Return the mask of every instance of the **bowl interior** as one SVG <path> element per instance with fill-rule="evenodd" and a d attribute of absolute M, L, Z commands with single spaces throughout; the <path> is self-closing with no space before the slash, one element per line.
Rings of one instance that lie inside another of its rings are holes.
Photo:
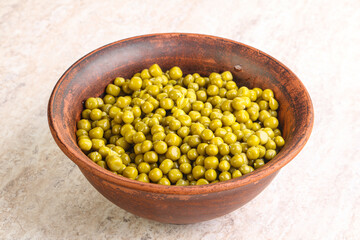
<path fill-rule="evenodd" d="M 203 35 L 173 33 L 175 34 L 159 34 L 136 37 L 109 44 L 90 53 L 78 61 L 67 70 L 56 85 L 49 102 L 49 122 L 54 138 L 60 147 L 79 167 L 87 169 L 95 169 L 98 174 L 108 175 L 105 170 L 88 160 L 77 146 L 75 133 L 76 129 L 76 123 L 80 118 L 84 100 L 93 96 L 100 96 L 104 92 L 106 85 L 113 81 L 115 77 L 121 76 L 128 79 L 135 73 L 157 62 L 165 71 L 173 66 L 179 66 L 185 74 L 198 72 L 202 75 L 208 75 L 212 72 L 222 72 L 227 70 L 231 71 L 239 86 L 243 85 L 251 88 L 256 87 L 272 89 L 280 105 L 278 115 L 286 144 L 277 156 L 262 168 L 240 179 L 227 183 L 235 186 L 233 182 L 240 184 L 250 180 L 255 180 L 270 174 L 279 169 L 291 160 L 304 146 L 311 132 L 313 121 L 313 110 L 311 100 L 305 88 L 299 79 L 285 66 L 270 56 L 256 49 L 233 41 L 215 37 Z M 119 176 L 112 176 L 120 182 L 123 177 Z M 240 64 L 241 70 L 237 71 L 234 67 Z M 135 182 L 128 179 L 124 181 Z"/>

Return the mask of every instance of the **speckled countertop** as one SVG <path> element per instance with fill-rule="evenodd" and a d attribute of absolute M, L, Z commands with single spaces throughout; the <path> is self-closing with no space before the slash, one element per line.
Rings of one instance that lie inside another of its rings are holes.
<path fill-rule="evenodd" d="M 0 239 L 327 239 L 360 239 L 360 162 L 359 158 L 360 114 L 359 102 L 360 82 L 358 70 L 360 65 L 360 1 L 223 1 L 78 1 L 8 0 L 0 2 L 0 116 Z M 281 171 L 272 183 L 256 198 L 245 206 L 230 214 L 211 221 L 190 225 L 166 225 L 137 217 L 115 206 L 98 193 L 87 181 L 76 166 L 59 149 L 51 136 L 47 122 L 47 101 L 57 80 L 72 63 L 93 49 L 117 40 L 138 35 L 158 32 L 186 32 L 210 34 L 232 39 L 255 47 L 277 58 L 295 72 L 307 88 L 312 98 L 315 111 L 315 123 L 311 138 L 301 153 Z"/>

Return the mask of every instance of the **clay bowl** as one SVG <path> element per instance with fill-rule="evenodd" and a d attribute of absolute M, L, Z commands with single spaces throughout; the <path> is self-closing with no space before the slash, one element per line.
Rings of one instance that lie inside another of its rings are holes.
<path fill-rule="evenodd" d="M 71 66 L 58 81 L 51 95 L 48 106 L 48 119 L 51 132 L 56 142 L 61 149 L 80 169 L 89 182 L 102 194 L 116 205 L 138 216 L 166 223 L 185 224 L 209 220 L 229 213 L 237 209 L 258 195 L 274 178 L 280 169 L 293 159 L 305 145 L 311 133 L 314 118 L 312 102 L 308 93 L 301 81 L 288 68 L 272 57 L 256 49 L 234 41 L 212 36 L 193 34 L 172 33 L 140 36 L 115 42 L 100 48 L 83 57 Z M 84 100 L 92 96 L 100 96 L 104 91 L 106 85 L 113 81 L 115 77 L 120 76 L 127 78 L 147 67 L 157 62 L 164 70 L 176 65 L 180 66 L 185 74 L 198 72 L 203 75 L 209 75 L 212 71 L 221 72 L 227 70 L 231 70 L 238 84 L 252 88 L 257 86 L 263 88 L 269 88 L 273 90 L 280 104 L 279 118 L 286 144 L 277 156 L 263 167 L 243 177 L 220 183 L 208 185 L 183 187 L 177 186 L 165 186 L 140 182 L 116 175 L 102 168 L 87 158 L 77 145 L 75 133 L 76 129 L 76 123 L 80 118 Z"/>

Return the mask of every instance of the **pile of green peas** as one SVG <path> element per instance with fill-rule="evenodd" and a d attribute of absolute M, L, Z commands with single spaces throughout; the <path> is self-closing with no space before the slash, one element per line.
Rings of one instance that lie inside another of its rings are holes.
<path fill-rule="evenodd" d="M 104 98 L 90 97 L 85 102 L 85 108 L 81 114 L 82 119 L 78 121 L 76 134 L 79 146 L 88 157 L 102 167 L 122 176 L 142 182 L 181 186 L 209 184 L 240 177 L 262 167 L 268 161 L 274 158 L 285 142 L 278 127 L 277 110 L 279 106 L 272 90 L 256 88 L 238 87 L 230 71 L 220 73 L 211 73 L 207 78 L 196 73 L 183 76 L 182 70 L 177 65 L 164 73 L 157 63 L 147 68 L 136 74 L 130 79 L 118 77 L 112 83 L 107 85 Z"/>

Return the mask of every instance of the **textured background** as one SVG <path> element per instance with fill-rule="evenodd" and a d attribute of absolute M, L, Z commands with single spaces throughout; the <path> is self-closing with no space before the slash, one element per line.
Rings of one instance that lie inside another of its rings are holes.
<path fill-rule="evenodd" d="M 360 239 L 360 165 L 359 156 L 360 116 L 359 103 L 360 81 L 358 71 L 360 63 L 360 1 L 225 1 L 105 1 L 85 1 L 1 0 L 0 5 L 0 222 L 0 239 L 102 239 L 327 239 Z M 71 64 L 90 51 L 111 42 L 132 36 L 159 32 L 186 32 L 210 34 L 236 40 L 257 48 L 275 57 L 295 72 L 307 88 L 312 98 L 315 111 L 315 123 L 311 138 L 301 153 L 281 171 L 274 181 L 255 199 L 237 211 L 212 221 L 190 225 L 166 225 L 139 218 L 115 206 L 104 198 L 88 183 L 79 170 L 59 149 L 52 138 L 47 125 L 47 102 L 53 87 L 60 76 Z"/>

